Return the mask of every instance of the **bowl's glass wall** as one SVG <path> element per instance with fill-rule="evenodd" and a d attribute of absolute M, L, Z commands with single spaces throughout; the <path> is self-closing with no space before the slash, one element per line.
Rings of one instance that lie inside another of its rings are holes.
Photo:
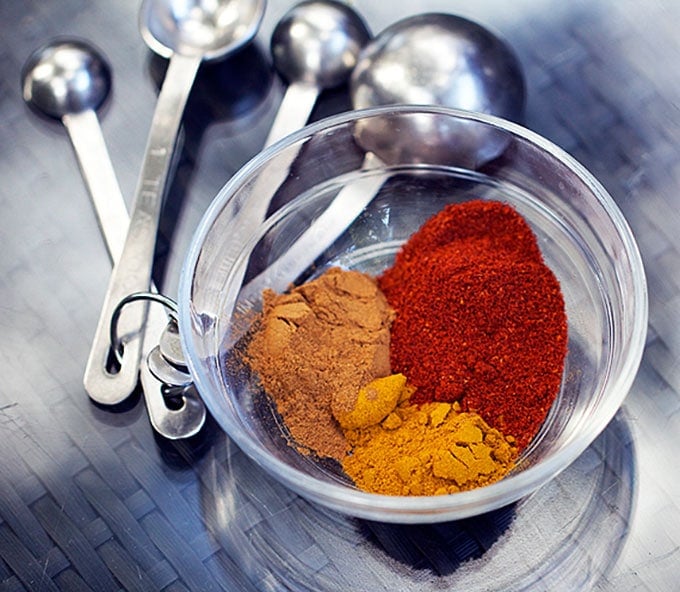
<path fill-rule="evenodd" d="M 386 122 L 386 110 L 337 118 L 296 135 L 261 155 L 240 172 L 216 199 L 198 231 L 182 276 L 180 298 L 182 338 L 200 391 L 215 418 L 243 449 L 267 470 L 305 496 L 345 512 L 377 519 L 403 522 L 457 518 L 488 510 L 518 499 L 565 468 L 606 426 L 625 396 L 639 363 L 646 324 L 646 300 L 644 276 L 637 250 L 626 223 L 603 189 L 576 163 L 547 142 L 513 125 L 444 110 L 420 110 L 417 114 L 419 129 L 413 123 L 414 114 L 404 107 L 389 112 L 389 123 L 410 130 L 409 150 L 385 153 L 380 165 L 364 166 L 366 153 L 356 140 L 358 128 Z M 432 498 L 393 499 L 356 492 L 332 463 L 321 464 L 286 447 L 277 417 L 247 371 L 230 355 L 260 303 L 259 293 L 241 288 L 255 275 L 268 281 L 266 269 L 303 233 L 343 188 L 368 182 L 381 188 L 366 208 L 300 277 L 271 277 L 271 286 L 309 278 L 334 264 L 376 274 L 390 264 L 399 246 L 426 220 L 448 203 L 480 198 L 505 201 L 513 205 L 533 227 L 546 261 L 561 282 L 569 324 L 569 346 L 562 388 L 546 424 L 511 476 L 482 490 Z M 265 195 L 274 196 L 273 213 L 264 223 L 253 224 L 251 205 Z M 464 146 L 445 151 L 458 138 L 461 120 L 465 125 Z M 290 172 L 279 188 L 282 170 Z"/>

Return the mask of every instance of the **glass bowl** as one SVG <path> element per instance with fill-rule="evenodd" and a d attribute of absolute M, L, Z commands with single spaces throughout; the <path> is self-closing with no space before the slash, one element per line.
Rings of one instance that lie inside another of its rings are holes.
<path fill-rule="evenodd" d="M 350 112 L 315 123 L 271 146 L 245 165 L 222 189 L 207 211 L 193 239 L 182 272 L 179 289 L 179 321 L 183 347 L 197 388 L 215 419 L 240 448 L 272 476 L 307 499 L 346 514 L 383 522 L 422 523 L 458 519 L 490 511 L 521 499 L 551 479 L 576 459 L 606 426 L 621 405 L 637 372 L 644 344 L 647 322 L 647 298 L 644 272 L 637 246 L 625 219 L 607 192 L 579 163 L 549 141 L 517 125 L 493 117 L 435 107 L 394 106 Z M 233 353 L 260 304 L 263 287 L 279 290 L 319 275 L 332 265 L 377 274 L 390 265 L 399 247 L 422 223 L 449 203 L 472 199 L 499 200 L 511 204 L 532 226 L 546 262 L 561 282 L 568 320 L 568 350 L 561 388 L 544 424 L 511 473 L 499 482 L 469 491 L 439 496 L 386 496 L 359 491 L 335 465 L 301 454 L 287 444 L 274 409 L 249 375 L 233 363 Z M 271 213 L 263 220 L 269 198 Z"/>

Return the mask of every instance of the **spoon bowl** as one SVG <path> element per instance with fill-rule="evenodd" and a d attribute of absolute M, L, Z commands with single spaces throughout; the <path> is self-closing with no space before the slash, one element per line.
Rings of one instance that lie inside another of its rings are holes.
<path fill-rule="evenodd" d="M 346 83 L 359 58 L 361 50 L 371 38 L 370 31 L 359 15 L 348 6 L 335 0 L 306 0 L 296 5 L 286 13 L 275 27 L 271 41 L 271 51 L 274 67 L 289 84 L 269 133 L 265 142 L 267 146 L 302 127 L 308 120 L 320 92 Z"/>
<path fill-rule="evenodd" d="M 24 100 L 37 111 L 52 118 L 60 119 L 65 115 L 98 109 L 105 101 L 111 89 L 111 68 L 104 56 L 95 48 L 86 42 L 75 40 L 58 40 L 43 47 L 32 54 L 25 64 L 22 73 L 22 91 Z"/>
<path fill-rule="evenodd" d="M 175 54 L 190 56 L 199 56 L 203 59 L 214 60 L 232 52 L 252 39 L 258 29 L 264 13 L 265 0 L 257 0 L 245 2 L 241 0 L 223 0 L 219 2 L 204 0 L 144 0 L 139 12 L 139 29 L 145 43 L 157 54 L 167 58 Z"/>
<path fill-rule="evenodd" d="M 355 109 L 395 104 L 436 105 L 496 116 L 519 123 L 523 118 L 525 103 L 525 82 L 520 63 L 511 48 L 492 32 L 476 23 L 455 15 L 438 13 L 429 13 L 404 19 L 388 27 L 364 48 L 350 79 L 351 100 Z M 377 118 L 369 120 L 357 126 L 357 140 L 366 150 L 376 154 L 386 163 L 423 158 L 422 146 L 416 154 L 411 149 L 410 137 L 432 137 L 432 149 L 426 158 L 431 162 L 478 166 L 498 156 L 505 148 L 504 136 L 489 128 L 470 121 L 452 121 L 448 126 L 423 129 L 429 120 L 414 116 L 396 126 L 394 122 Z"/>
<path fill-rule="evenodd" d="M 511 48 L 491 31 L 474 22 L 452 14 L 430 13 L 404 19 L 388 27 L 364 48 L 350 79 L 350 91 L 354 108 L 358 109 L 399 103 L 418 105 L 438 105 L 495 115 L 514 122 L 522 119 L 525 100 L 525 83 L 520 63 Z"/>
<path fill-rule="evenodd" d="M 275 68 L 289 82 L 303 82 L 315 85 L 320 88 L 332 88 L 346 82 L 357 62 L 361 50 L 370 39 L 370 32 L 358 14 L 346 5 L 333 0 L 308 0 L 293 7 L 278 23 L 273 33 L 271 43 L 271 51 Z"/>

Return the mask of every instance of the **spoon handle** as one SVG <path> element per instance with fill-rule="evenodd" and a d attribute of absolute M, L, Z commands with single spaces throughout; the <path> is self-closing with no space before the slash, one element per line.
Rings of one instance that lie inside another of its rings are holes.
<path fill-rule="evenodd" d="M 137 385 L 146 313 L 146 306 L 128 306 L 119 319 L 118 330 L 122 343 L 120 366 L 117 372 L 109 372 L 107 365 L 111 350 L 109 331 L 113 312 L 123 298 L 133 293 L 148 290 L 150 285 L 154 251 L 162 200 L 174 146 L 182 115 L 201 60 L 198 56 L 183 56 L 175 54 L 171 59 L 158 99 L 152 121 L 128 230 L 120 258 L 115 265 L 111 276 L 84 375 L 84 385 L 91 398 L 103 404 L 114 404 L 122 401 L 130 395 Z"/>
<path fill-rule="evenodd" d="M 122 251 L 129 222 L 129 216 L 104 140 L 96 113 L 92 110 L 86 110 L 81 112 L 62 115 L 62 121 L 67 130 L 76 154 L 81 173 L 89 191 L 101 231 L 104 237 L 107 249 L 112 262 L 118 261 Z"/>
<path fill-rule="evenodd" d="M 289 85 L 283 97 L 271 128 L 265 142 L 266 147 L 304 126 L 308 120 L 319 94 L 319 88 L 315 85 L 306 83 L 296 82 Z"/>
<path fill-rule="evenodd" d="M 248 240 L 261 223 L 266 219 L 271 200 L 276 192 L 285 182 L 290 173 L 290 168 L 298 154 L 298 149 L 292 149 L 281 155 L 277 162 L 277 166 L 269 168 L 266 176 L 258 176 L 252 189 L 252 194 L 260 197 L 253 201 L 248 208 L 242 208 L 234 222 L 233 231 L 229 239 L 229 247 L 225 255 L 225 264 L 233 264 L 236 260 L 244 242 Z M 265 148 L 305 125 L 313 108 L 319 93 L 318 86 L 297 82 L 288 86 L 281 102 L 276 116 L 265 142 Z M 235 272 L 244 276 L 245 268 Z"/>
<path fill-rule="evenodd" d="M 363 177 L 341 189 L 328 206 L 295 241 L 283 255 L 271 263 L 266 269 L 249 281 L 240 294 L 240 298 L 247 300 L 257 298 L 265 287 L 280 292 L 284 290 L 320 256 L 356 219 L 375 197 L 389 175 L 378 173 Z M 370 152 L 365 155 L 363 169 L 378 168 L 380 161 L 377 156 Z"/>
<path fill-rule="evenodd" d="M 63 115 L 62 121 L 67 130 L 76 154 L 81 173 L 89 191 L 110 258 L 115 263 L 119 258 L 123 248 L 129 223 L 128 211 L 114 171 L 96 113 L 92 109 L 81 112 Z M 176 439 L 194 435 L 202 426 L 205 419 L 205 409 L 200 399 L 187 393 L 183 398 L 183 405 L 177 409 L 168 408 L 162 390 L 163 384 L 142 367 L 142 378 L 143 392 L 150 422 L 159 434 L 169 439 Z M 168 319 L 159 306 L 149 310 L 144 341 L 144 352 L 151 351 L 167 324 Z"/>
<path fill-rule="evenodd" d="M 373 171 L 341 189 L 326 208 L 279 258 L 270 263 L 268 267 L 250 280 L 242 289 L 223 304 L 223 315 L 228 316 L 243 303 L 252 303 L 261 298 L 262 291 L 266 288 L 279 292 L 285 291 L 357 218 L 376 196 L 390 174 Z M 381 162 L 379 158 L 369 151 L 364 158 L 363 169 L 368 171 L 379 166 Z M 242 338 L 244 330 L 236 323 L 230 330 L 228 346 L 232 345 Z M 245 273 L 245 267 L 242 263 L 234 272 L 236 281 L 241 281 Z M 239 217 L 237 224 L 241 225 Z M 236 237 L 235 242 L 241 242 Z"/>

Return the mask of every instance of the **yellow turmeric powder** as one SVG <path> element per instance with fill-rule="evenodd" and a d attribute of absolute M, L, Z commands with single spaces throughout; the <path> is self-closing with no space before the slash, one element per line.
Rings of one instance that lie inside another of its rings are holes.
<path fill-rule="evenodd" d="M 347 431 L 345 435 L 352 446 L 352 451 L 342 462 L 344 470 L 360 489 L 371 492 L 390 495 L 438 495 L 473 489 L 499 480 L 513 467 L 518 453 L 512 437 L 507 437 L 491 427 L 477 414 L 461 412 L 457 403 L 430 403 L 419 406 L 410 403 L 406 399 L 379 424 Z"/>
<path fill-rule="evenodd" d="M 342 406 L 333 401 L 332 407 L 333 415 L 344 430 L 350 430 L 368 427 L 379 423 L 389 415 L 403 398 L 409 394 L 406 376 L 399 373 L 375 379 L 360 389 L 350 408 L 346 409 L 347 401 L 342 401 Z"/>

